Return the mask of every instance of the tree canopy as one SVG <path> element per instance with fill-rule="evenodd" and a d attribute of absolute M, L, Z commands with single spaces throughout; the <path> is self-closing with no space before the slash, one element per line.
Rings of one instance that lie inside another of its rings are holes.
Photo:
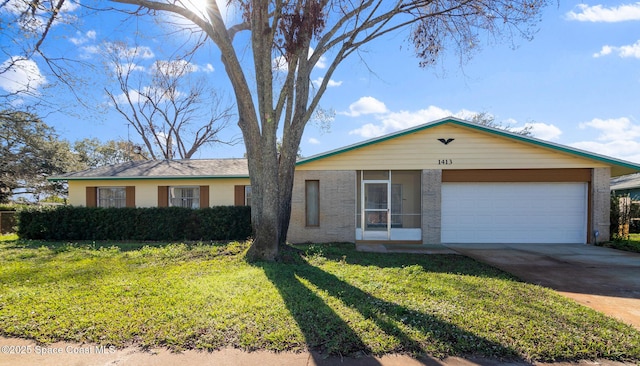
<path fill-rule="evenodd" d="M 53 129 L 47 125 L 39 118 L 31 113 L 11 110 L 0 111 L 0 175 L 0 203 L 6 203 L 15 194 L 21 194 L 38 196 L 49 194 L 64 194 L 65 187 L 59 183 L 50 183 L 45 179 L 52 175 L 65 173 L 71 170 L 77 170 L 83 167 L 77 155 L 71 152 L 69 143 L 63 140 L 59 140 Z"/>
<path fill-rule="evenodd" d="M 455 51 L 465 60 L 487 40 L 512 42 L 519 37 L 530 39 L 535 33 L 542 9 L 549 0 L 420 0 L 402 1 L 363 0 L 353 1 L 325 0 L 229 0 L 227 4 L 240 10 L 241 18 L 227 24 L 217 0 L 205 0 L 202 7 L 193 6 L 196 1 L 180 0 L 113 0 L 109 2 L 98 2 L 92 9 L 101 8 L 106 11 L 120 11 L 128 15 L 149 16 L 172 14 L 188 20 L 205 36 L 194 44 L 194 50 L 206 43 L 216 46 L 235 97 L 238 122 L 246 147 L 252 188 L 252 218 L 255 234 L 249 254 L 251 258 L 272 260 L 277 257 L 279 245 L 285 243 L 291 211 L 291 198 L 296 157 L 304 129 L 316 111 L 334 73 L 342 62 L 357 53 L 366 45 L 396 31 L 405 31 L 420 65 L 426 67 L 435 64 L 445 52 Z M 64 21 L 63 7 L 70 4 L 69 0 L 41 0 L 32 2 L 20 12 L 22 25 L 39 16 L 41 26 L 36 30 L 37 36 L 29 51 L 38 53 L 53 65 L 60 65 L 41 51 L 41 45 L 54 21 Z M 315 89 L 310 74 L 322 59 L 326 59 L 327 66 Z M 240 32 L 248 32 L 247 43 L 239 44 L 237 37 Z M 96 11 L 94 15 L 101 16 L 102 12 Z"/>
<path fill-rule="evenodd" d="M 73 150 L 78 156 L 79 161 L 87 168 L 93 168 L 101 166 L 117 164 L 130 161 L 147 160 L 149 159 L 148 155 L 140 147 L 135 145 L 129 141 L 119 140 L 110 140 L 103 142 L 95 138 L 90 139 L 87 138 L 73 142 Z"/>

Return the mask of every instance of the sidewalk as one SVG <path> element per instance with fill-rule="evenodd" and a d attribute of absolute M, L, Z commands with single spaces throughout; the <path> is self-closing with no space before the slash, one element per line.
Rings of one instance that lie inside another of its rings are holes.
<path fill-rule="evenodd" d="M 165 349 L 142 350 L 136 347 L 130 347 L 123 349 L 111 349 L 94 345 L 67 343 L 60 342 L 45 346 L 39 346 L 34 342 L 26 339 L 0 337 L 0 366 L 56 366 L 60 365 L 91 366 L 116 365 L 121 366 L 133 365 L 138 366 L 172 366 L 177 365 L 200 366 L 208 365 L 223 366 L 331 366 L 335 365 L 354 366 L 468 366 L 480 365 L 487 366 L 501 365 L 522 366 L 532 364 L 525 362 L 502 362 L 498 360 L 482 359 L 466 359 L 455 357 L 450 357 L 443 360 L 427 357 L 417 359 L 404 355 L 389 355 L 381 357 L 373 357 L 365 356 L 358 358 L 327 357 L 314 352 L 293 353 L 289 352 L 275 353 L 266 351 L 246 352 L 235 349 L 227 349 L 211 352 L 189 350 L 181 353 L 173 353 Z M 625 366 L 630 364 L 602 360 L 598 361 L 582 361 L 578 363 L 557 363 L 553 364 L 535 363 L 535 365 L 574 366 Z"/>

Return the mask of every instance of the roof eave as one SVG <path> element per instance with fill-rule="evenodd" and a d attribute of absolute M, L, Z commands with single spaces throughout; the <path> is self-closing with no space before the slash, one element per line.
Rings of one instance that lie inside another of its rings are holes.
<path fill-rule="evenodd" d="M 449 117 L 430 122 L 380 137 L 371 139 L 358 143 L 324 153 L 315 155 L 297 162 L 296 165 L 301 165 L 371 145 L 420 131 L 439 126 L 446 123 L 451 123 L 456 125 L 490 133 L 546 148 L 604 163 L 617 167 L 619 168 L 612 172 L 612 176 L 618 176 L 632 173 L 640 171 L 640 164 L 630 162 L 578 149 L 531 137 L 526 136 L 500 129 L 477 124 L 453 117 Z"/>
<path fill-rule="evenodd" d="M 78 181 L 101 180 L 175 180 L 198 179 L 248 179 L 250 175 L 214 175 L 210 176 L 130 176 L 122 177 L 104 176 L 88 177 L 68 176 L 70 177 L 60 176 L 47 178 L 48 181 Z"/>

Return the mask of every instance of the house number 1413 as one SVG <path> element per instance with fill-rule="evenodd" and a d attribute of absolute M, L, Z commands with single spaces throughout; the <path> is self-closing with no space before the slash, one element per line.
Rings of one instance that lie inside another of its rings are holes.
<path fill-rule="evenodd" d="M 438 165 L 452 165 L 453 163 L 452 159 L 439 159 L 438 161 Z"/>

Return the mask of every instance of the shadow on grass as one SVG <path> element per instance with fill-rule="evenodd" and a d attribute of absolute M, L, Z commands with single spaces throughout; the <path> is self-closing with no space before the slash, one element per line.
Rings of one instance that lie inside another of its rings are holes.
<path fill-rule="evenodd" d="M 221 241 L 211 242 L 189 241 L 173 241 L 169 242 L 147 241 L 118 241 L 114 240 L 96 241 L 85 240 L 79 241 L 53 241 L 16 239 L 16 240 L 0 242 L 15 248 L 37 249 L 43 247 L 47 248 L 56 253 L 66 251 L 72 248 L 107 249 L 115 247 L 120 251 L 125 252 L 139 250 L 146 247 L 159 248 L 174 244 L 178 244 L 183 243 L 190 246 L 195 245 L 205 245 L 215 247 L 224 247 L 236 241 Z"/>
<path fill-rule="evenodd" d="M 478 261 L 472 258 L 456 254 L 425 254 L 358 252 L 353 243 L 333 243 L 329 244 L 312 244 L 298 245 L 294 247 L 304 252 L 307 257 L 319 255 L 329 260 L 343 262 L 350 265 L 373 266 L 381 268 L 401 268 L 413 265 L 418 265 L 426 272 L 455 274 L 489 278 L 496 278 L 521 282 L 518 278 L 506 272 Z"/>
<path fill-rule="evenodd" d="M 266 275 L 278 290 L 304 336 L 308 349 L 325 354 L 356 356 L 368 355 L 375 352 L 362 338 L 354 327 L 345 320 L 346 315 L 340 314 L 304 283 L 306 282 L 332 297 L 351 310 L 358 312 L 361 317 L 374 324 L 383 334 L 380 338 L 391 338 L 395 344 L 389 351 L 395 353 L 411 354 L 425 364 L 433 364 L 426 355 L 441 357 L 449 355 L 466 356 L 473 355 L 487 357 L 506 358 L 524 363 L 515 350 L 471 333 L 430 314 L 410 309 L 402 305 L 384 300 L 364 291 L 309 263 L 303 258 L 298 258 L 293 264 L 275 263 L 253 263 L 263 269 Z"/>

